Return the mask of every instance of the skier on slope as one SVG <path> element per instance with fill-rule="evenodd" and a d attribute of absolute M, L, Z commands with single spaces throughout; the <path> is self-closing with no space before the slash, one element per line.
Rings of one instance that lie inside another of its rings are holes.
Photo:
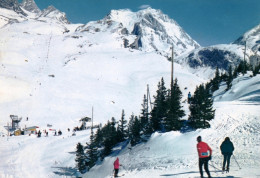
<path fill-rule="evenodd" d="M 208 167 L 208 161 L 211 160 L 212 150 L 208 145 L 207 143 L 203 142 L 202 141 L 201 136 L 198 136 L 197 139 L 198 143 L 197 145 L 197 149 L 199 157 L 199 167 L 201 178 L 203 178 L 203 172 L 202 167 L 204 163 L 204 168 L 209 178 L 211 178 L 210 173 Z"/>
<path fill-rule="evenodd" d="M 225 166 L 227 161 L 227 164 L 226 171 L 229 172 L 230 159 L 232 154 L 233 154 L 234 148 L 233 143 L 231 142 L 229 137 L 226 137 L 224 141 L 222 143 L 220 147 L 222 155 L 224 156 L 222 171 L 225 171 Z"/>
<path fill-rule="evenodd" d="M 119 162 L 119 158 L 117 156 L 117 158 L 114 162 L 114 177 L 118 177 L 119 167 L 120 166 Z"/>
<path fill-rule="evenodd" d="M 191 101 L 191 93 L 189 91 L 188 96 L 188 102 L 190 105 Z"/>

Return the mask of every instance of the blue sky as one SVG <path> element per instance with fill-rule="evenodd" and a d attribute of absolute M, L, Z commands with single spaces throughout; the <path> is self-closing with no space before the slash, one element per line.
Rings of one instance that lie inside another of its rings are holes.
<path fill-rule="evenodd" d="M 139 10 L 143 6 L 149 6 L 155 9 L 159 9 L 173 19 L 195 40 L 202 46 L 207 46 L 216 44 L 231 43 L 244 33 L 259 24 L 260 24 L 260 0 L 34 0 L 40 9 L 46 8 L 50 5 L 52 5 L 61 11 L 65 12 L 69 21 L 73 23 L 86 23 L 93 20 L 98 20 L 104 17 L 113 9 L 130 9 L 135 12 Z"/>

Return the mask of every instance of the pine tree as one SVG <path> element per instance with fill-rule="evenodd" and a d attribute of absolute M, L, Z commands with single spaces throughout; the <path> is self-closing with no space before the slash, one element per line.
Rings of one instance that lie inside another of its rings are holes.
<path fill-rule="evenodd" d="M 229 66 L 228 75 L 227 82 L 226 80 L 227 87 L 226 91 L 230 89 L 232 86 L 233 77 L 232 72 L 232 66 Z"/>
<path fill-rule="evenodd" d="M 233 78 L 236 78 L 238 75 L 238 67 L 235 67 L 233 74 Z"/>
<path fill-rule="evenodd" d="M 142 106 L 140 118 L 141 126 L 141 127 L 143 130 L 148 123 L 149 114 L 148 111 L 148 101 L 146 95 L 144 95 L 143 102 L 141 105 Z"/>
<path fill-rule="evenodd" d="M 121 142 L 126 140 L 127 136 L 127 120 L 125 118 L 125 113 L 123 109 L 122 112 L 121 119 L 119 121 L 118 130 L 117 128 L 118 132 L 117 130 L 118 134 L 118 142 Z"/>
<path fill-rule="evenodd" d="M 103 141 L 104 148 L 103 150 L 102 157 L 104 157 L 110 154 L 112 150 L 113 147 L 118 143 L 117 140 L 116 122 L 116 121 L 114 117 L 112 117 L 111 122 L 109 120 L 108 122 L 103 128 L 102 130 L 103 134 L 102 134 L 104 138 Z"/>
<path fill-rule="evenodd" d="M 163 126 L 162 123 L 165 118 L 167 114 L 167 103 L 166 99 L 167 95 L 167 91 L 165 87 L 165 84 L 163 79 L 162 77 L 161 82 L 158 83 L 158 86 L 157 95 L 153 97 L 155 98 L 153 110 L 151 112 L 151 124 L 153 131 L 161 131 L 163 130 Z"/>
<path fill-rule="evenodd" d="M 143 102 L 141 105 L 142 106 L 140 118 L 141 135 L 145 137 L 143 137 L 144 141 L 146 138 L 144 138 L 150 136 L 153 131 L 152 132 L 152 127 L 151 123 L 150 118 L 149 119 L 150 114 L 148 110 L 148 100 L 146 95 L 144 95 Z"/>
<path fill-rule="evenodd" d="M 76 166 L 80 173 L 84 174 L 87 170 L 86 161 L 86 157 L 85 157 L 83 145 L 80 143 L 78 143 L 76 147 L 76 156 L 75 163 L 76 161 Z"/>
<path fill-rule="evenodd" d="M 175 79 L 174 83 L 171 88 L 170 93 L 169 91 L 170 96 L 168 96 L 168 108 L 167 116 L 164 121 L 164 123 L 166 131 L 170 131 L 172 130 L 176 131 L 181 129 L 181 120 L 180 120 L 185 114 L 184 110 L 182 110 L 181 102 L 182 94 L 182 93 L 178 85 L 178 81 L 179 80 Z"/>
<path fill-rule="evenodd" d="M 88 168 L 89 169 L 94 166 L 96 162 L 98 159 L 98 155 L 97 146 L 95 144 L 94 140 L 94 136 L 93 127 L 91 128 L 90 143 L 87 143 L 86 152 L 86 164 Z"/>
<path fill-rule="evenodd" d="M 260 63 L 257 65 L 256 65 L 253 71 L 253 76 L 257 76 L 255 75 L 259 74 L 260 67 Z"/>
<path fill-rule="evenodd" d="M 220 74 L 218 67 L 217 66 L 214 79 L 212 81 L 212 92 L 213 92 L 219 89 L 219 85 L 221 81 Z"/>
<path fill-rule="evenodd" d="M 215 114 L 215 110 L 213 110 L 213 101 L 212 96 L 208 87 L 205 88 L 204 85 L 199 85 L 201 86 L 197 87 L 195 92 L 192 98 L 192 101 L 189 107 L 190 111 L 190 114 L 188 119 L 191 127 L 195 129 L 202 128 L 209 128 L 210 126 L 209 121 L 213 119 Z"/>
<path fill-rule="evenodd" d="M 133 146 L 140 142 L 141 141 L 141 137 L 140 132 L 141 132 L 140 121 L 139 121 L 137 116 L 135 116 L 132 114 L 129 121 L 129 137 L 131 146 Z"/>
<path fill-rule="evenodd" d="M 103 143 L 103 137 L 104 139 L 103 134 L 103 133 L 100 127 L 99 126 L 94 136 L 94 144 L 98 147 L 100 148 L 101 147 Z"/>

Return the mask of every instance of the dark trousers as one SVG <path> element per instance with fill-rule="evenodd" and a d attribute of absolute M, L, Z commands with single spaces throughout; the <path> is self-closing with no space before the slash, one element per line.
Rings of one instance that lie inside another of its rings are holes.
<path fill-rule="evenodd" d="M 203 177 L 203 172 L 202 167 L 204 164 L 204 169 L 206 172 L 209 178 L 210 176 L 211 178 L 210 173 L 208 167 L 208 163 L 209 159 L 207 157 L 205 158 L 199 158 L 199 169 L 201 177 Z"/>
<path fill-rule="evenodd" d="M 227 170 L 229 170 L 230 161 L 231 155 L 232 154 L 223 154 L 224 158 L 223 163 L 223 171 L 225 168 L 226 162 L 227 164 Z"/>
<path fill-rule="evenodd" d="M 119 169 L 114 169 L 115 173 L 114 171 L 114 177 L 117 177 L 118 175 Z"/>

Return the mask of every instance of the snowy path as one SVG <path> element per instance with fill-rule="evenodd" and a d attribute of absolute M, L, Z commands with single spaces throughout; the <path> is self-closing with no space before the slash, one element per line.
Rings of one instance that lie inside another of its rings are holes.
<path fill-rule="evenodd" d="M 211 128 L 183 134 L 177 132 L 159 133 L 154 134 L 150 140 L 145 144 L 141 144 L 132 149 L 124 149 L 118 155 L 114 155 L 105 159 L 102 165 L 99 165 L 93 168 L 90 172 L 86 174 L 86 177 L 107 178 L 111 177 L 113 168 L 113 162 L 116 156 L 119 156 L 120 161 L 122 165 L 120 172 L 120 175 L 125 174 L 123 178 L 140 178 L 147 177 L 151 178 L 166 177 L 182 178 L 193 177 L 200 177 L 198 169 L 198 161 L 196 147 L 196 136 L 201 135 L 203 140 L 209 144 L 213 150 L 212 160 L 209 168 L 213 177 L 227 177 L 231 178 L 240 177 L 249 177 L 256 178 L 260 177 L 260 136 L 260 111 L 258 103 L 252 104 L 239 102 L 215 102 L 216 113 L 216 117 L 211 123 Z M 223 174 L 217 169 L 221 169 L 223 159 L 219 147 L 226 136 L 230 137 L 235 147 L 234 156 L 231 157 L 230 173 Z"/>
<path fill-rule="evenodd" d="M 36 136 L 27 136 L 11 137 L 7 140 L 5 136 L 0 138 L 1 143 L 0 148 L 1 157 L 0 166 L 0 178 L 10 177 L 15 178 L 20 178 L 24 177 L 31 178 L 45 178 L 49 177 L 50 178 L 73 175 L 75 172 L 74 153 L 77 142 L 86 141 L 88 137 L 88 131 L 80 133 L 79 131 L 77 136 L 71 137 L 67 134 L 60 136 L 53 136 L 37 138 Z"/>

